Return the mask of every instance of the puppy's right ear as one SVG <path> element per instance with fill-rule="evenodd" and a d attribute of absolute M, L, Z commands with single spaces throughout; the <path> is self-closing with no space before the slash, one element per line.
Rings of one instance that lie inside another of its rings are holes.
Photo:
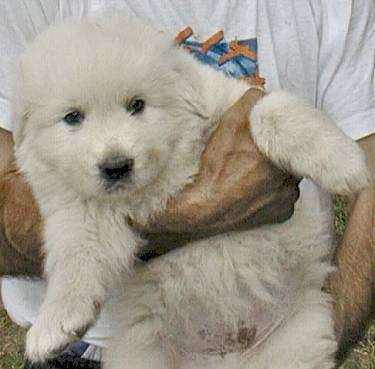
<path fill-rule="evenodd" d="M 332 193 L 345 194 L 358 192 L 369 184 L 370 178 L 370 172 L 366 164 L 365 156 L 357 143 L 349 138 L 341 131 L 326 117 L 320 112 L 293 95 L 282 91 L 270 93 L 255 105 L 250 116 L 252 137 L 262 153 L 269 158 L 278 166 L 296 175 L 310 178 Z"/>

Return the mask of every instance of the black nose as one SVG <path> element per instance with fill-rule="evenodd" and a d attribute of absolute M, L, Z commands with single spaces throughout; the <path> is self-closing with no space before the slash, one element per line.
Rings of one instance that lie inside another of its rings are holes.
<path fill-rule="evenodd" d="M 133 168 L 134 160 L 122 157 L 116 157 L 108 159 L 99 166 L 100 171 L 103 178 L 111 182 L 115 182 L 130 177 Z"/>

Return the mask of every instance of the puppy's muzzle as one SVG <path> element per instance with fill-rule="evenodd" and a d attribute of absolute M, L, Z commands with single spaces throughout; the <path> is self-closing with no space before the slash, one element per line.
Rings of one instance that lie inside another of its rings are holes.
<path fill-rule="evenodd" d="M 134 161 L 135 160 L 123 157 L 113 157 L 106 160 L 101 164 L 100 163 L 99 168 L 101 175 L 107 182 L 112 183 L 116 182 L 130 178 L 132 171 L 133 171 Z"/>

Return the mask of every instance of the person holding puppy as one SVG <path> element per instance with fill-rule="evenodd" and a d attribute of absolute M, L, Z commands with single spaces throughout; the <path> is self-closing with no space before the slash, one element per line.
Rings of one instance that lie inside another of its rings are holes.
<path fill-rule="evenodd" d="M 350 135 L 355 138 L 369 135 L 364 144 L 371 150 L 374 145 L 373 125 L 370 118 L 373 111 L 373 65 L 365 58 L 374 46 L 374 30 L 369 32 L 366 27 L 373 24 L 374 10 L 369 1 L 354 5 L 349 1 L 341 4 L 340 13 L 333 5 L 285 2 L 281 5 L 271 1 L 264 3 L 252 1 L 234 7 L 229 1 L 200 4 L 196 13 L 193 6 L 178 1 L 162 4 L 158 1 L 149 7 L 130 1 L 117 1 L 120 9 L 141 18 L 148 18 L 177 34 L 177 42 L 193 51 L 200 60 L 226 72 L 227 67 L 233 77 L 248 79 L 252 82 L 264 83 L 258 71 L 265 77 L 267 90 L 283 88 L 303 97 L 322 109 Z M 165 214 L 161 214 L 152 224 L 136 225 L 150 236 L 176 233 L 191 237 L 198 228 L 202 236 L 218 231 L 258 225 L 264 222 L 285 220 L 292 212 L 292 205 L 296 198 L 296 180 L 270 166 L 267 160 L 259 155 L 251 141 L 246 142 L 246 162 L 242 156 L 244 151 L 234 148 L 245 134 L 230 138 L 222 134 L 225 125 L 223 121 L 210 143 L 222 148 L 222 152 L 233 153 L 242 160 L 229 160 L 230 155 L 203 159 L 202 172 L 195 182 L 173 201 Z M 370 190 L 358 198 L 338 259 L 340 270 L 330 281 L 331 291 L 336 299 L 336 315 L 338 336 L 344 335 L 345 330 L 357 327 L 367 314 L 371 289 L 367 281 L 371 274 L 371 240 L 367 236 L 371 230 L 372 191 Z M 2 202 L 4 234 L 1 249 L 3 274 L 38 274 L 41 266 L 39 220 L 30 192 L 11 164 L 11 135 L 2 131 L 2 148 L 4 157 Z M 59 19 L 108 10 L 106 2 L 62 2 L 58 3 L 29 2 L 28 8 L 17 7 L 17 1 L 1 4 L 5 8 L 0 12 L 8 17 L 3 22 L 6 51 L 3 62 L 2 104 L 0 119 L 7 128 L 11 128 L 7 99 L 10 84 L 7 72 L 24 45 L 49 24 Z M 21 324 L 31 324 L 37 313 L 39 297 L 43 296 L 43 282 L 4 280 L 3 285 L 3 298 L 10 315 Z M 250 91 L 238 103 L 236 113 L 227 120 L 247 120 L 249 110 L 261 95 Z M 217 181 L 214 191 L 203 199 L 200 195 L 210 181 L 210 176 L 227 173 Z M 355 219 L 362 214 L 363 235 L 353 235 Z M 30 222 L 11 221 L 8 214 L 13 211 Z M 353 263 L 361 263 L 361 274 L 352 279 Z M 227 222 L 220 222 L 217 215 L 223 213 L 223 208 L 233 216 L 226 216 Z M 92 351 L 83 345 L 71 349 L 77 351 L 85 349 L 85 356 L 89 357 Z M 225 54 L 215 50 L 216 45 L 227 47 Z M 339 56 L 331 55 L 333 45 L 340 50 Z M 357 321 L 347 322 L 346 314 L 352 314 Z M 103 341 L 90 339 L 88 334 L 87 341 L 101 345 Z M 355 247 L 350 244 L 351 236 L 358 239 Z M 369 253 L 369 257 L 353 257 L 359 253 Z M 25 302 L 26 309 L 19 309 L 19 301 Z M 334 21 L 337 29 L 335 34 L 330 28 Z M 205 165 L 214 170 L 205 175 Z M 364 40 L 359 48 L 356 38 Z M 358 65 L 354 72 L 352 67 L 355 60 Z M 353 282 L 362 288 L 352 289 Z M 11 265 L 13 259 L 17 261 L 12 270 Z M 235 186 L 240 190 L 233 196 Z M 237 183 L 232 183 L 235 174 Z M 352 295 L 353 290 L 361 293 Z"/>

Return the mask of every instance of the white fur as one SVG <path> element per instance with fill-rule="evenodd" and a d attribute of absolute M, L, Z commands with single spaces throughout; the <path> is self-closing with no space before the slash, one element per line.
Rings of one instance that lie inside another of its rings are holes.
<path fill-rule="evenodd" d="M 60 25 L 47 31 L 38 38 L 22 58 L 15 101 L 18 126 L 15 133 L 16 153 L 19 164 L 31 184 L 45 221 L 44 237 L 47 254 L 46 271 L 48 290 L 39 317 L 27 335 L 27 354 L 34 361 L 43 360 L 84 332 L 94 321 L 111 288 L 121 281 L 124 286 L 124 299 L 113 308 L 123 326 L 123 336 L 117 338 L 108 350 L 105 360 L 105 369 L 232 368 L 332 368 L 335 345 L 328 297 L 320 290 L 330 269 L 329 258 L 331 249 L 330 224 L 331 215 L 327 210 L 314 208 L 311 203 L 300 201 L 292 218 L 283 224 L 263 227 L 255 230 L 223 234 L 193 243 L 144 265 L 134 263 L 134 256 L 142 242 L 126 224 L 127 215 L 141 219 L 164 207 L 167 199 L 192 180 L 198 169 L 201 152 L 220 115 L 241 96 L 248 86 L 228 78 L 202 65 L 170 41 L 171 37 L 139 22 L 120 17 Z M 261 150 L 275 162 L 299 175 L 309 176 L 331 191 L 346 192 L 359 189 L 367 184 L 367 173 L 362 154 L 356 145 L 331 126 L 328 120 L 292 96 L 281 92 L 269 95 L 254 109 L 252 134 Z M 132 182 L 113 191 L 106 190 L 98 174 L 98 165 L 113 151 L 136 159 Z M 80 127 L 69 127 L 61 120 L 72 107 L 85 111 L 85 119 Z M 131 116 L 123 106 L 135 95 L 146 100 L 146 107 L 142 114 Z M 311 149 L 311 142 L 324 142 L 324 153 Z M 243 338 L 255 328 L 254 340 Z"/>
<path fill-rule="evenodd" d="M 342 194 L 349 194 L 360 190 L 369 179 L 370 174 L 366 167 L 364 155 L 359 146 L 334 125 L 331 121 L 320 112 L 307 104 L 299 98 L 283 91 L 274 92 L 257 104 L 251 113 L 251 131 L 255 141 L 264 154 L 270 158 L 281 167 L 293 173 L 310 178 L 331 192 Z M 289 153 L 295 153 L 292 157 Z"/>

